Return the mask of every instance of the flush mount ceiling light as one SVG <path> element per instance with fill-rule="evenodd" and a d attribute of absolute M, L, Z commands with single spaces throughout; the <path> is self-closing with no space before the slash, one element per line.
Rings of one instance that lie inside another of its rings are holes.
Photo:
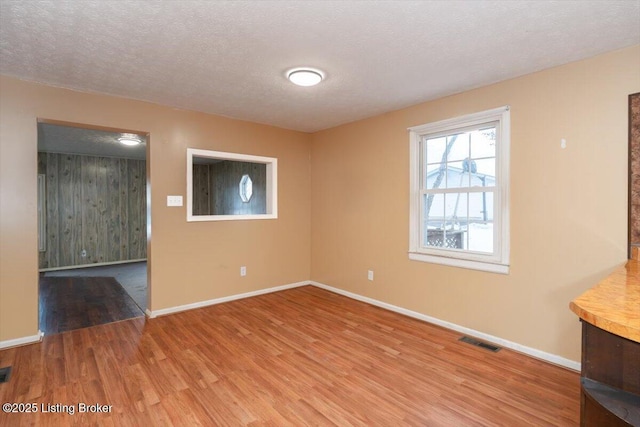
<path fill-rule="evenodd" d="M 125 133 L 123 133 L 121 137 L 118 138 L 118 140 L 121 144 L 129 146 L 133 146 L 141 144 L 141 140 L 139 136 L 135 134 Z"/>
<path fill-rule="evenodd" d="M 293 83 L 300 86 L 312 86 L 316 85 L 322 81 L 325 75 L 320 71 L 315 69 L 307 68 L 297 68 L 287 71 L 287 78 Z"/>

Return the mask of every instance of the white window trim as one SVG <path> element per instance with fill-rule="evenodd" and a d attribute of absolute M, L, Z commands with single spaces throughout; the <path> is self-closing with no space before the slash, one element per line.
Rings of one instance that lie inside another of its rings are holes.
<path fill-rule="evenodd" d="M 494 109 L 408 128 L 410 135 L 410 216 L 409 259 L 419 261 L 504 274 L 509 274 L 510 251 L 509 190 L 510 177 L 509 173 L 510 145 L 510 110 L 509 105 Z M 424 136 L 485 123 L 498 120 L 499 143 L 496 152 L 496 182 L 497 190 L 494 194 L 495 205 L 498 209 L 494 212 L 494 223 L 499 226 L 494 228 L 494 242 L 497 246 L 495 254 L 486 255 L 465 251 L 446 250 L 431 248 L 427 249 L 420 246 L 420 223 L 421 161 L 420 142 Z"/>
<path fill-rule="evenodd" d="M 187 201 L 186 205 L 187 209 L 187 222 L 214 221 L 245 220 L 278 219 L 278 187 L 277 182 L 278 176 L 277 167 L 278 163 L 276 158 L 235 153 L 206 150 L 201 149 L 187 148 L 187 172 L 186 176 L 187 186 Z M 213 158 L 211 159 L 228 160 L 257 163 L 262 163 L 266 165 L 266 214 L 219 215 L 193 215 L 193 156 Z"/>

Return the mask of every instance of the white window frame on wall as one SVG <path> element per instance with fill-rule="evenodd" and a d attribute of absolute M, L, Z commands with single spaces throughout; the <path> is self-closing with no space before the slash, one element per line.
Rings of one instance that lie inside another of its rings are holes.
<path fill-rule="evenodd" d="M 510 240 L 509 229 L 509 197 L 510 109 L 508 105 L 503 107 L 409 128 L 410 140 L 410 217 L 409 258 L 413 260 L 504 274 L 509 274 Z M 492 122 L 496 123 L 496 181 L 494 195 L 494 252 L 485 254 L 466 250 L 459 250 L 422 246 L 421 239 L 423 210 L 421 200 L 425 190 L 422 186 L 423 176 L 423 143 L 427 138 L 458 131 Z"/>
<path fill-rule="evenodd" d="M 277 158 L 227 152 L 216 151 L 200 149 L 187 148 L 187 172 L 186 176 L 187 186 L 187 200 L 186 204 L 187 210 L 187 222 L 212 221 L 247 220 L 278 219 L 278 163 Z M 258 214 L 222 215 L 193 215 L 193 171 L 194 157 L 204 157 L 219 160 L 226 160 L 255 163 L 261 163 L 266 165 L 266 214 Z"/>

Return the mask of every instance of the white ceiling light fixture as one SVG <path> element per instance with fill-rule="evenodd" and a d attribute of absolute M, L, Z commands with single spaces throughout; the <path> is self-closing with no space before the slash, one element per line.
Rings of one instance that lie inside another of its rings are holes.
<path fill-rule="evenodd" d="M 320 70 L 309 68 L 295 68 L 287 72 L 287 76 L 288 80 L 295 84 L 299 86 L 306 86 L 304 87 L 313 86 L 319 84 L 324 78 L 324 73 Z"/>
<path fill-rule="evenodd" d="M 123 133 L 121 137 L 118 138 L 118 140 L 121 144 L 129 146 L 135 146 L 141 144 L 141 140 L 139 136 L 135 134 L 125 133 Z"/>

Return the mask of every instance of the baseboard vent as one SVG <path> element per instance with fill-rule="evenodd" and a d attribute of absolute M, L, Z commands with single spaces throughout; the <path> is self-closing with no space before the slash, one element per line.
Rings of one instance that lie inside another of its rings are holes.
<path fill-rule="evenodd" d="M 483 342 L 471 337 L 466 336 L 462 336 L 459 340 L 460 341 L 480 347 L 493 352 L 497 352 L 502 349 L 501 348 L 501 347 L 490 344 Z"/>
<path fill-rule="evenodd" d="M 2 367 L 4 368 L 0 368 L 0 383 L 4 383 L 8 382 L 10 377 L 11 371 L 11 367 Z"/>

